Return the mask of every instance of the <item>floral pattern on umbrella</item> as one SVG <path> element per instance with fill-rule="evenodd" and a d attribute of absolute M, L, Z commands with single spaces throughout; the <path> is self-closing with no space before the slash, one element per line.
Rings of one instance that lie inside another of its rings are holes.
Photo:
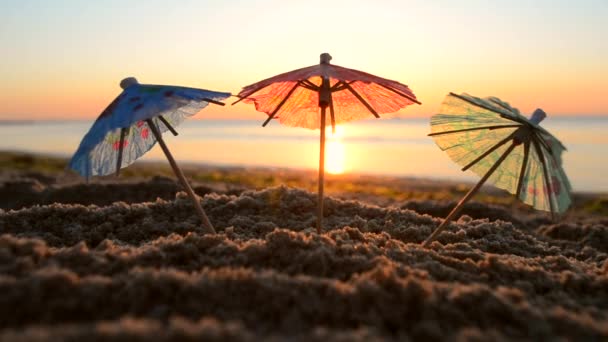
<path fill-rule="evenodd" d="M 218 100 L 228 98 L 231 94 L 187 87 L 139 84 L 135 78 L 126 78 L 121 83 L 123 91 L 100 115 L 82 141 L 69 163 L 69 167 L 87 178 L 96 175 L 118 174 L 121 168 L 129 165 L 142 156 L 158 142 L 178 179 L 190 198 L 207 232 L 216 233 L 199 201 L 169 150 L 162 137 L 162 132 L 169 130 L 176 136 L 175 127 L 186 118 L 192 116 L 211 103 L 225 105 Z"/>
<path fill-rule="evenodd" d="M 229 97 L 229 93 L 216 92 L 200 89 L 174 86 L 150 85 L 135 83 L 127 87 L 100 115 L 82 141 L 70 162 L 69 167 L 85 177 L 115 173 L 122 167 L 126 167 L 142 156 L 154 146 L 156 142 L 155 136 L 151 135 L 146 120 L 151 119 L 161 132 L 169 130 L 176 134 L 174 128 L 187 118 L 194 115 L 207 106 L 208 102 L 216 102 Z"/>

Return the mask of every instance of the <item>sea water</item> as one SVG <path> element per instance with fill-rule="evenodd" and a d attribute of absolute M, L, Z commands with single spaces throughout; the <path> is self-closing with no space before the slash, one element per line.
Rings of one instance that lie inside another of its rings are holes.
<path fill-rule="evenodd" d="M 427 136 L 430 130 L 428 119 L 416 118 L 389 119 L 383 118 L 355 122 L 338 126 L 334 136 L 328 128 L 326 160 L 326 171 L 337 173 L 357 173 L 474 181 L 479 178 L 471 172 L 465 172 L 436 146 L 432 138 Z M 227 166 L 282 167 L 300 169 L 314 169 L 318 168 L 319 148 L 319 130 L 312 130 L 282 126 L 277 122 L 272 122 L 266 127 L 261 127 L 261 120 L 225 120 L 203 119 L 199 120 L 188 120 L 178 127 L 179 136 L 175 137 L 167 132 L 164 137 L 175 158 L 180 162 L 191 162 Z M 568 148 L 563 157 L 564 166 L 575 191 L 594 192 L 608 192 L 608 117 L 549 117 L 541 124 L 556 136 Z M 92 125 L 91 121 L 25 121 L 0 124 L 0 150 L 23 151 L 50 154 L 69 157 L 74 153 L 82 138 Z M 159 147 L 155 147 L 140 160 L 165 160 Z"/>

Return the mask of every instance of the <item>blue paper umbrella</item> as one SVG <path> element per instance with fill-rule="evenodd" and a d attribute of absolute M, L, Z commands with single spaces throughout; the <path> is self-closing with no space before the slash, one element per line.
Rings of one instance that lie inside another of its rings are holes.
<path fill-rule="evenodd" d="M 139 84 L 135 78 L 126 78 L 119 83 L 124 90 L 100 115 L 82 141 L 69 163 L 69 167 L 88 179 L 91 176 L 113 174 L 118 175 L 120 168 L 128 166 L 148 151 L 158 142 L 183 186 L 193 200 L 201 218 L 210 232 L 214 230 L 194 194 L 163 140 L 161 133 L 168 130 L 177 135 L 174 127 L 178 125 L 186 118 L 194 115 L 211 103 L 225 105 L 219 101 L 231 96 L 229 93 L 175 86 Z"/>

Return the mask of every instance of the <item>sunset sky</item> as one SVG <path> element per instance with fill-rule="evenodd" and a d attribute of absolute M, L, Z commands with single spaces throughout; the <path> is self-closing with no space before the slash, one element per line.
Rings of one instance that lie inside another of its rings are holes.
<path fill-rule="evenodd" d="M 358 1 L 276 0 L 252 1 L 223 0 L 213 1 L 56 1 L 1 0 L 0 6 L 0 119 L 94 119 L 120 91 L 118 84 L 123 77 L 135 76 L 143 83 L 182 85 L 238 93 L 241 87 L 276 74 L 318 63 L 319 53 L 332 53 L 334 64 L 365 71 L 409 85 L 423 105 L 409 107 L 399 113 L 403 116 L 427 116 L 435 113 L 447 92 L 466 92 L 479 96 L 495 95 L 512 103 L 526 113 L 539 106 L 554 115 L 608 115 L 608 43 L 608 0 L 495 1 L 399 0 Z M 205 109 L 198 117 L 257 118 L 262 116 L 248 104 Z"/>

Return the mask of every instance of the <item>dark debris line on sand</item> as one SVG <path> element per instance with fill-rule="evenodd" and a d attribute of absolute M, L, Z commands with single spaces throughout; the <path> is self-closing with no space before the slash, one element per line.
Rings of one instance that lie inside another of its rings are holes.
<path fill-rule="evenodd" d="M 562 337 L 574 340 L 608 339 L 608 222 L 602 217 L 534 228 L 504 221 L 475 220 L 465 216 L 451 226 L 427 251 L 418 245 L 440 220 L 405 209 L 380 207 L 328 198 L 325 211 L 327 233 L 314 234 L 315 194 L 279 186 L 261 191 L 246 191 L 238 196 L 211 194 L 204 197 L 203 206 L 221 234 L 210 236 L 196 234 L 197 220 L 183 192 L 176 199 L 134 204 L 118 203 L 101 207 L 72 204 L 54 204 L 0 212 L 0 294 L 0 340 L 27 339 L 45 340 L 107 338 L 140 339 L 235 339 L 244 340 L 297 338 L 303 340 L 367 340 L 393 338 L 515 339 L 524 338 L 539 340 Z"/>

